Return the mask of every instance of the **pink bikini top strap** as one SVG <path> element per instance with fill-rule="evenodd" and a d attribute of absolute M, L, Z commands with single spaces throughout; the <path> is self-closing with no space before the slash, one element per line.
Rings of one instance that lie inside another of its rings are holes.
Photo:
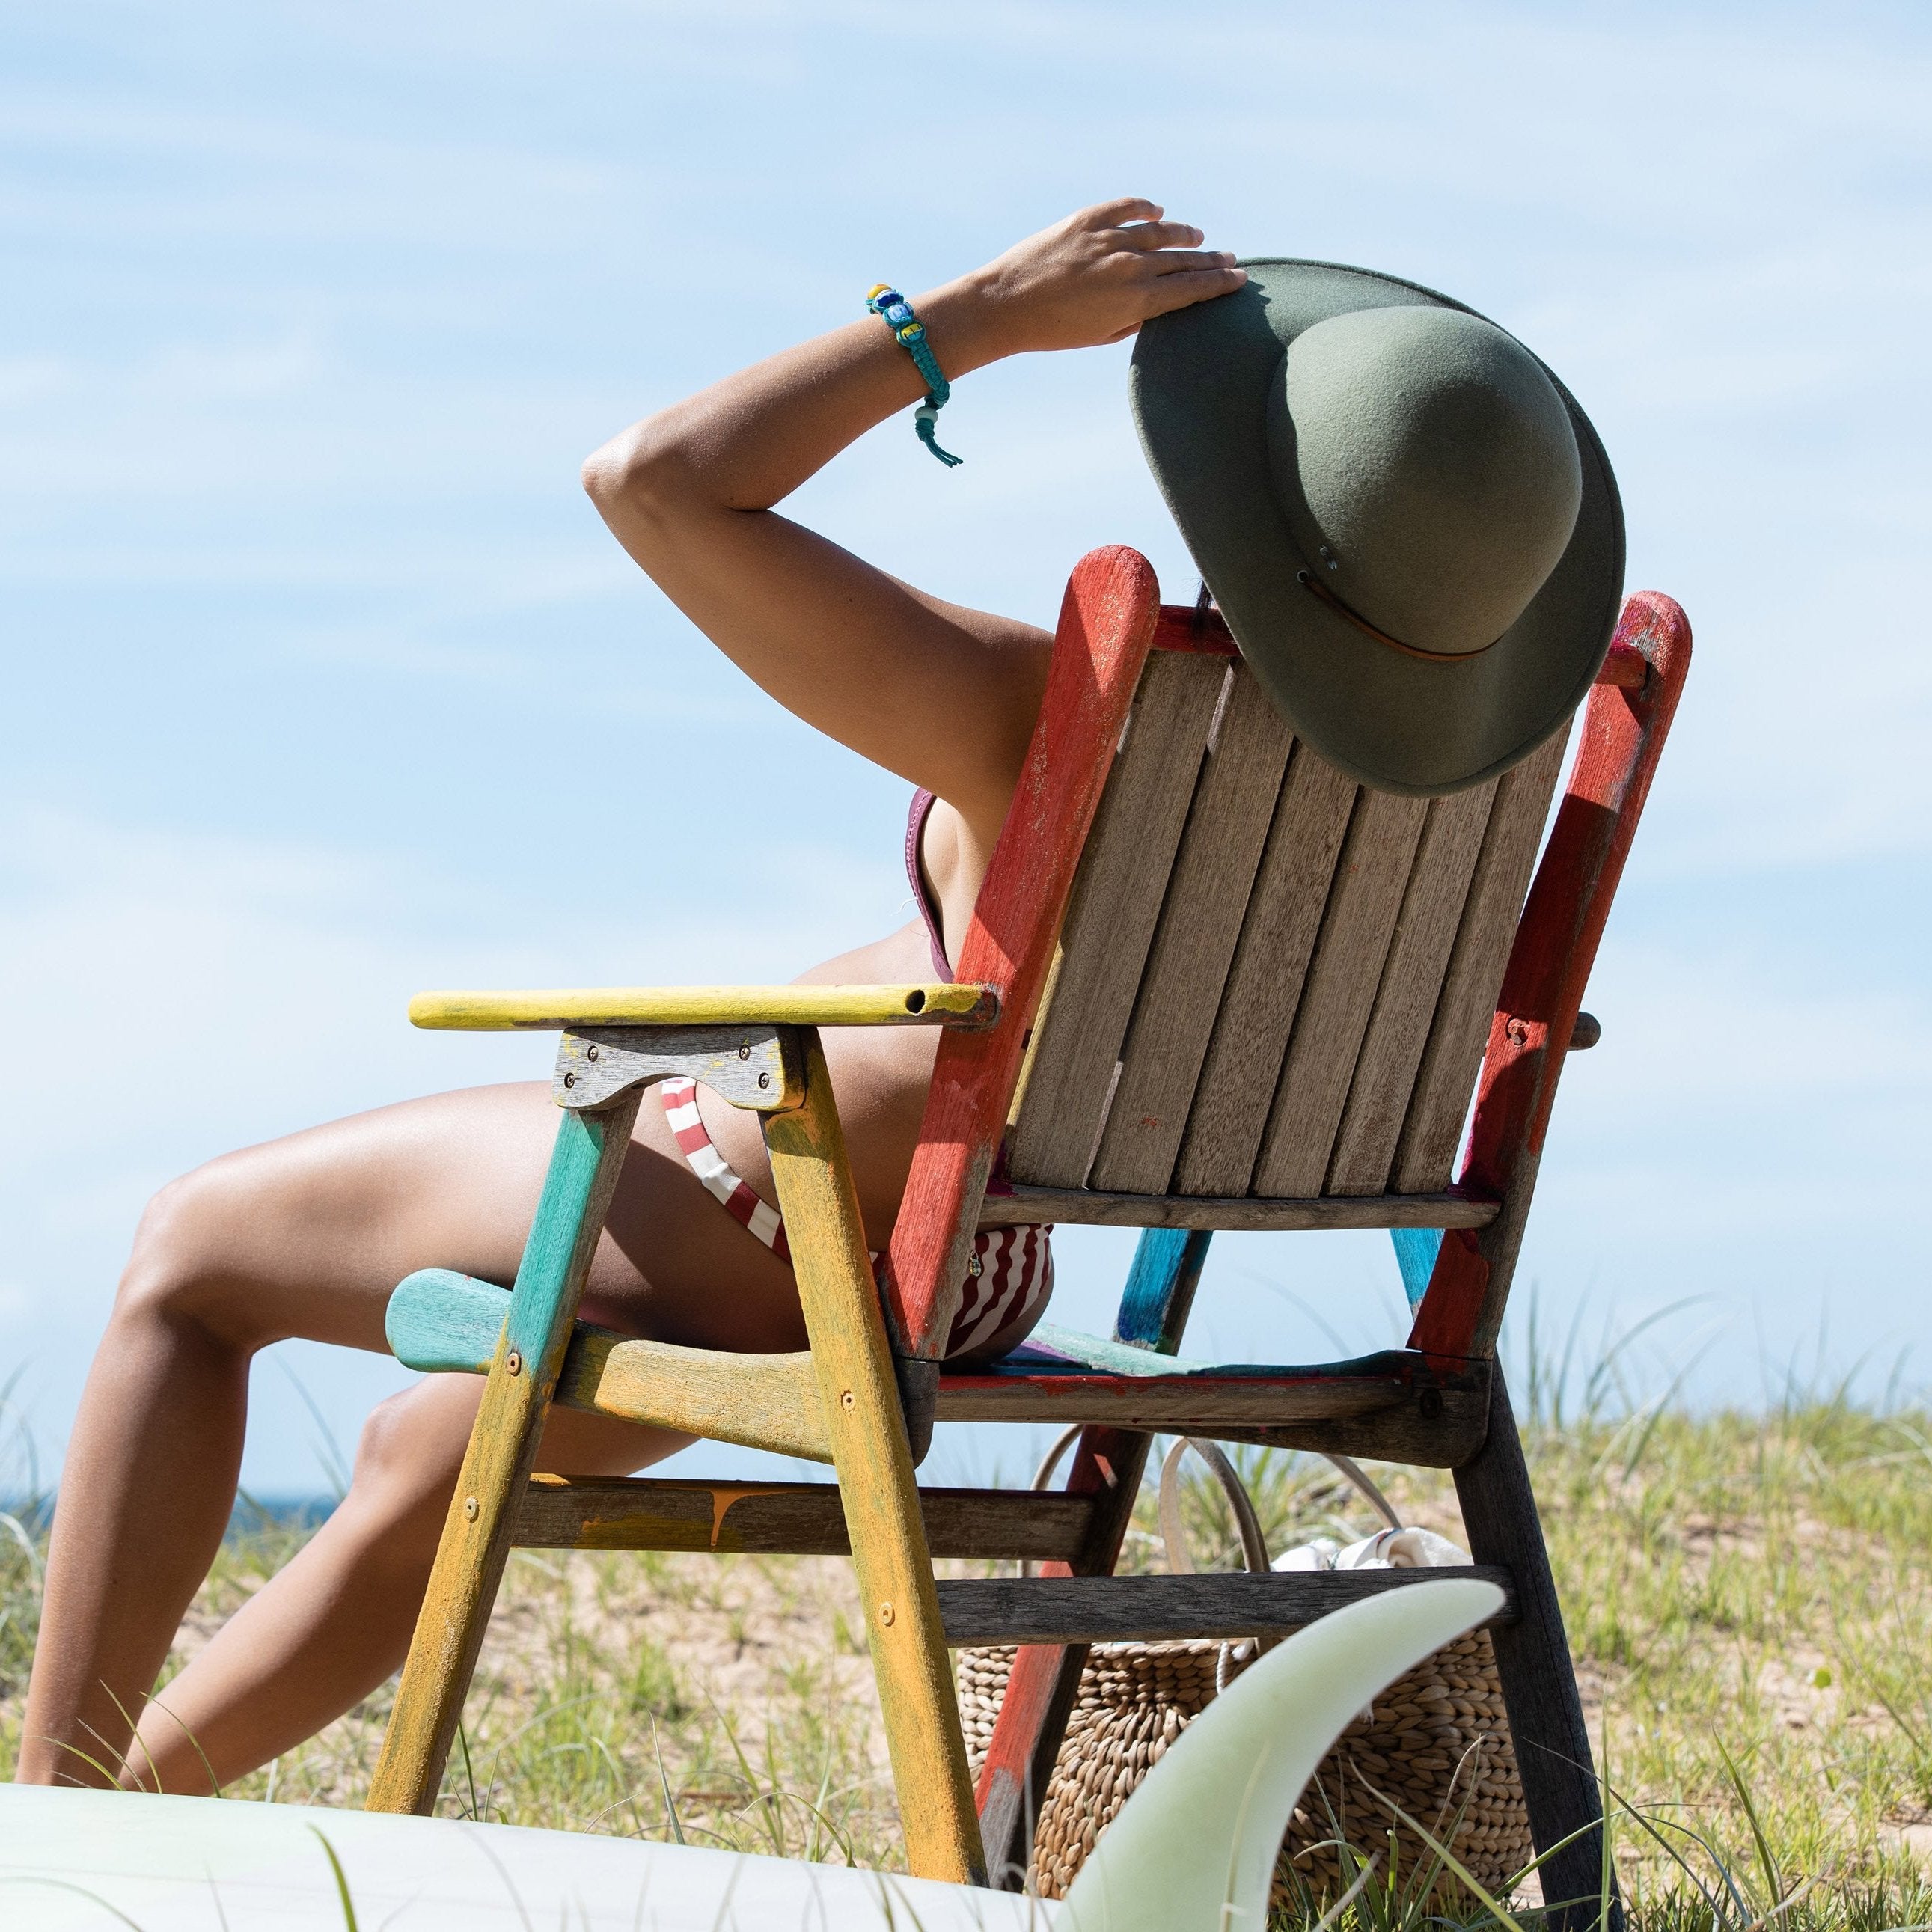
<path fill-rule="evenodd" d="M 945 953 L 940 910 L 925 880 L 920 860 L 921 838 L 925 824 L 936 798 L 934 794 L 922 788 L 915 791 L 910 810 L 905 843 L 906 868 L 913 892 L 928 933 L 932 961 L 940 978 L 950 982 L 954 970 Z"/>

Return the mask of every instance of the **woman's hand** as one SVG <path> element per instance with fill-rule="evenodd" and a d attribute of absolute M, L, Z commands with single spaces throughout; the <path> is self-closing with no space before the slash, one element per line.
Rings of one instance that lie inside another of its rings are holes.
<path fill-rule="evenodd" d="M 1130 196 L 1082 210 L 1027 239 L 931 299 L 936 312 L 971 308 L 982 351 L 973 360 L 1030 351 L 1082 348 L 1122 340 L 1154 316 L 1233 292 L 1247 280 L 1230 254 L 1202 250 L 1202 231 L 1186 224 L 1166 220 L 1162 208 L 1144 199 Z M 945 362 L 940 327 L 934 324 L 934 348 Z"/>

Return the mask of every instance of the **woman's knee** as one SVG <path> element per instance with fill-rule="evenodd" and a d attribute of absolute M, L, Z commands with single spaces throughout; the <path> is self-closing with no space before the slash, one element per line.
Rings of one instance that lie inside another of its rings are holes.
<path fill-rule="evenodd" d="M 438 1515 L 446 1506 L 466 1446 L 482 1384 L 470 1378 L 449 1376 L 430 1378 L 380 1402 L 365 1420 L 358 1439 L 350 1494 L 356 1505 L 388 1517 L 424 1512 Z"/>
<path fill-rule="evenodd" d="M 224 1261 L 224 1233 L 246 1209 L 244 1184 L 229 1156 L 207 1164 L 170 1182 L 150 1199 L 139 1223 L 128 1263 L 117 1289 L 114 1316 L 119 1321 L 159 1322 L 170 1327 L 202 1330 L 210 1339 L 250 1348 L 272 1338 L 250 1333 L 244 1284 Z"/>

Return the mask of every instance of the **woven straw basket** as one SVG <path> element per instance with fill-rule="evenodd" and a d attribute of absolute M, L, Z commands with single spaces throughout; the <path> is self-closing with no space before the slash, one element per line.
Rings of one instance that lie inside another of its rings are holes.
<path fill-rule="evenodd" d="M 1338 1839 L 1366 1858 L 1379 1851 L 1386 1868 L 1393 1824 L 1400 1882 L 1432 1864 L 1430 1849 L 1379 1800 L 1389 1799 L 1446 1845 L 1483 1886 L 1496 1892 L 1533 1856 L 1525 1804 L 1489 1634 L 1478 1629 L 1445 1646 L 1394 1684 L 1343 1732 L 1319 1768 L 1290 1822 L 1276 1874 L 1276 1899 L 1334 1897 L 1355 1875 L 1352 1859 L 1345 1878 Z M 1106 1826 L 1165 1750 L 1253 1654 L 1253 1646 L 1207 1640 L 1160 1643 L 1124 1642 L 1094 1646 L 1036 1826 L 1030 1882 L 1040 1896 L 1062 1898 Z M 962 1649 L 956 1664 L 962 1721 L 975 1782 L 986 1758 L 1015 1652 L 1009 1647 Z M 1232 1466 L 1213 1444 L 1195 1443 L 1230 1491 L 1251 1568 L 1267 1567 L 1258 1523 Z M 1163 1524 L 1174 1567 L 1190 1568 L 1180 1541 L 1173 1475 L 1186 1443 L 1177 1442 L 1162 1472 Z M 1439 1899 L 1455 1894 L 1460 1882 L 1445 1871 L 1434 1890 Z"/>

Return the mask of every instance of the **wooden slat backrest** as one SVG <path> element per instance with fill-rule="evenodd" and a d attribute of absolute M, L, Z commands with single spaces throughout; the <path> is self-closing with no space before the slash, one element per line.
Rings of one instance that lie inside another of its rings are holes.
<path fill-rule="evenodd" d="M 1429 803 L 1345 1103 L 1328 1159 L 1324 1192 L 1340 1194 L 1384 1193 L 1489 820 L 1497 787 L 1492 782 Z"/>
<path fill-rule="evenodd" d="M 1052 1050 L 1034 1054 L 1014 1133 L 1013 1169 L 1050 1184 L 1079 1186 L 1084 1181 L 1111 1088 L 1228 665 L 1216 657 L 1162 652 L 1150 661 L 1084 849 L 1065 922 L 1051 1006 L 1060 1019 L 1044 1035 Z"/>
<path fill-rule="evenodd" d="M 1158 1193 L 1166 1187 L 1237 944 L 1294 740 L 1286 724 L 1252 677 L 1222 662 L 1219 710 L 1121 1055 L 1122 1073 L 1092 1171 L 1092 1185 L 1111 1190 Z"/>
<path fill-rule="evenodd" d="M 1187 1114 L 1174 1184 L 1176 1192 L 1232 1196 L 1246 1192 L 1277 1078 L 1289 1039 L 1337 857 L 1354 808 L 1358 787 L 1305 746 L 1297 746 L 1276 808 L 1267 845 L 1213 1029 L 1199 1084 Z"/>
<path fill-rule="evenodd" d="M 1502 981 L 1569 739 L 1564 731 L 1498 779 L 1485 833 L 1396 1147 L 1388 1187 L 1396 1192 L 1422 1192 L 1440 1184 L 1456 1155 Z"/>
<path fill-rule="evenodd" d="M 1357 786 L 1293 735 L 1238 660 L 1162 651 L 1150 658 L 1084 854 L 1006 1146 L 1006 1171 L 1016 1183 L 1120 1192 L 1294 1198 L 1434 1191 L 1445 1186 L 1562 752 L 1560 737 L 1499 780 L 1440 800 L 1412 800 Z"/>

